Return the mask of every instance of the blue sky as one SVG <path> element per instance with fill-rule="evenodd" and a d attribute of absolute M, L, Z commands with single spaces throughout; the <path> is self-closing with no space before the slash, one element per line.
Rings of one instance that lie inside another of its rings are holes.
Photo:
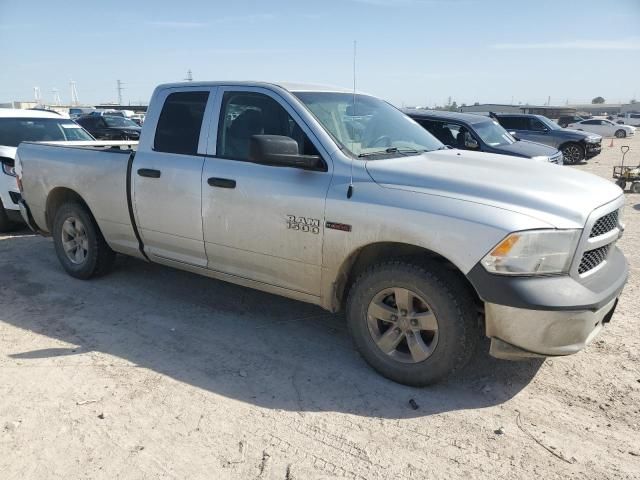
<path fill-rule="evenodd" d="M 587 102 L 598 94 L 613 102 L 640 99 L 640 0 L 382 0 L 266 1 L 116 0 L 96 2 L 70 0 L 56 1 L 0 0 L 0 101 L 32 99 L 34 86 L 39 86 L 45 100 L 52 101 L 52 89 L 57 87 L 64 102 L 70 101 L 69 81 L 76 80 L 80 101 L 90 103 L 116 100 L 116 79 L 124 81 L 123 103 L 146 102 L 156 84 L 184 79 L 189 68 L 195 80 L 244 80 L 289 81 L 352 86 L 352 41 L 357 40 L 357 89 L 378 95 L 398 105 L 422 105 L 445 104 L 449 96 L 458 102 L 544 103 L 550 95 L 552 104 Z"/>

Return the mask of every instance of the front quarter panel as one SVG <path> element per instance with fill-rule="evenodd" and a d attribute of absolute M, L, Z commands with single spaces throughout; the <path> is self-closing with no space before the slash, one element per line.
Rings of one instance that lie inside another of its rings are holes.
<path fill-rule="evenodd" d="M 540 228 L 550 228 L 549 224 L 525 215 L 495 207 L 453 198 L 382 187 L 371 180 L 364 168 L 364 162 L 354 162 L 354 187 L 352 197 L 347 199 L 348 177 L 336 175 L 328 193 L 325 218 L 327 222 L 334 222 L 352 226 L 349 232 L 326 228 L 323 250 L 323 297 L 326 302 L 332 302 L 335 284 L 340 281 L 340 276 L 363 247 L 380 242 L 401 243 L 424 248 L 443 256 L 455 265 L 463 274 L 467 274 L 500 240 L 513 231 Z M 332 309 L 336 306 L 328 304 L 327 308 Z"/>

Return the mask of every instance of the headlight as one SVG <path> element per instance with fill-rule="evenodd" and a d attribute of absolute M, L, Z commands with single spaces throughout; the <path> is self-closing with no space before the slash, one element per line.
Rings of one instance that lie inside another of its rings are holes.
<path fill-rule="evenodd" d="M 504 275 L 538 275 L 567 273 L 574 255 L 581 232 L 581 230 L 532 230 L 512 233 L 504 239 L 488 254 L 481 261 L 486 270 L 492 273 Z"/>
<path fill-rule="evenodd" d="M 551 160 L 552 159 L 548 156 L 540 155 L 542 156 L 536 156 L 532 157 L 532 160 L 546 162 L 550 162 Z"/>
<path fill-rule="evenodd" d="M 14 166 L 10 165 L 9 163 L 3 162 L 2 163 L 2 172 L 8 175 L 13 176 L 15 177 L 16 175 Z"/>
<path fill-rule="evenodd" d="M 596 143 L 600 141 L 601 140 L 600 137 L 594 136 L 590 136 L 586 138 L 586 142 L 589 143 Z"/>

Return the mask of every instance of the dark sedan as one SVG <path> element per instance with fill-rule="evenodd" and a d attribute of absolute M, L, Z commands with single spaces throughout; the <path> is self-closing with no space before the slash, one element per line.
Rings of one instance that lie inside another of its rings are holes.
<path fill-rule="evenodd" d="M 108 116 L 87 115 L 76 119 L 76 122 L 92 134 L 95 138 L 103 140 L 138 140 L 140 136 L 141 127 L 134 122 L 124 117 Z"/>
<path fill-rule="evenodd" d="M 463 113 L 414 109 L 405 109 L 402 111 L 422 126 L 443 143 L 454 148 L 479 151 L 527 158 L 559 164 L 563 164 L 563 155 L 558 149 L 534 142 L 520 141 L 512 136 L 497 122 L 485 116 Z"/>

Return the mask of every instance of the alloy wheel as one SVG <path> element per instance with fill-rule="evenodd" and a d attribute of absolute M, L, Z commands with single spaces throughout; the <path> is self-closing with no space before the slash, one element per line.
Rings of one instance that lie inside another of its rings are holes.
<path fill-rule="evenodd" d="M 388 288 L 378 293 L 370 302 L 367 313 L 368 328 L 374 342 L 382 352 L 400 362 L 407 363 L 417 363 L 428 359 L 434 351 L 438 341 L 438 322 L 434 313 L 423 297 L 408 289 L 402 288 Z"/>
<path fill-rule="evenodd" d="M 75 217 L 69 217 L 64 221 L 61 232 L 63 249 L 68 259 L 74 264 L 78 265 L 83 263 L 86 259 L 88 255 L 89 242 L 85 227 L 81 220 Z"/>

